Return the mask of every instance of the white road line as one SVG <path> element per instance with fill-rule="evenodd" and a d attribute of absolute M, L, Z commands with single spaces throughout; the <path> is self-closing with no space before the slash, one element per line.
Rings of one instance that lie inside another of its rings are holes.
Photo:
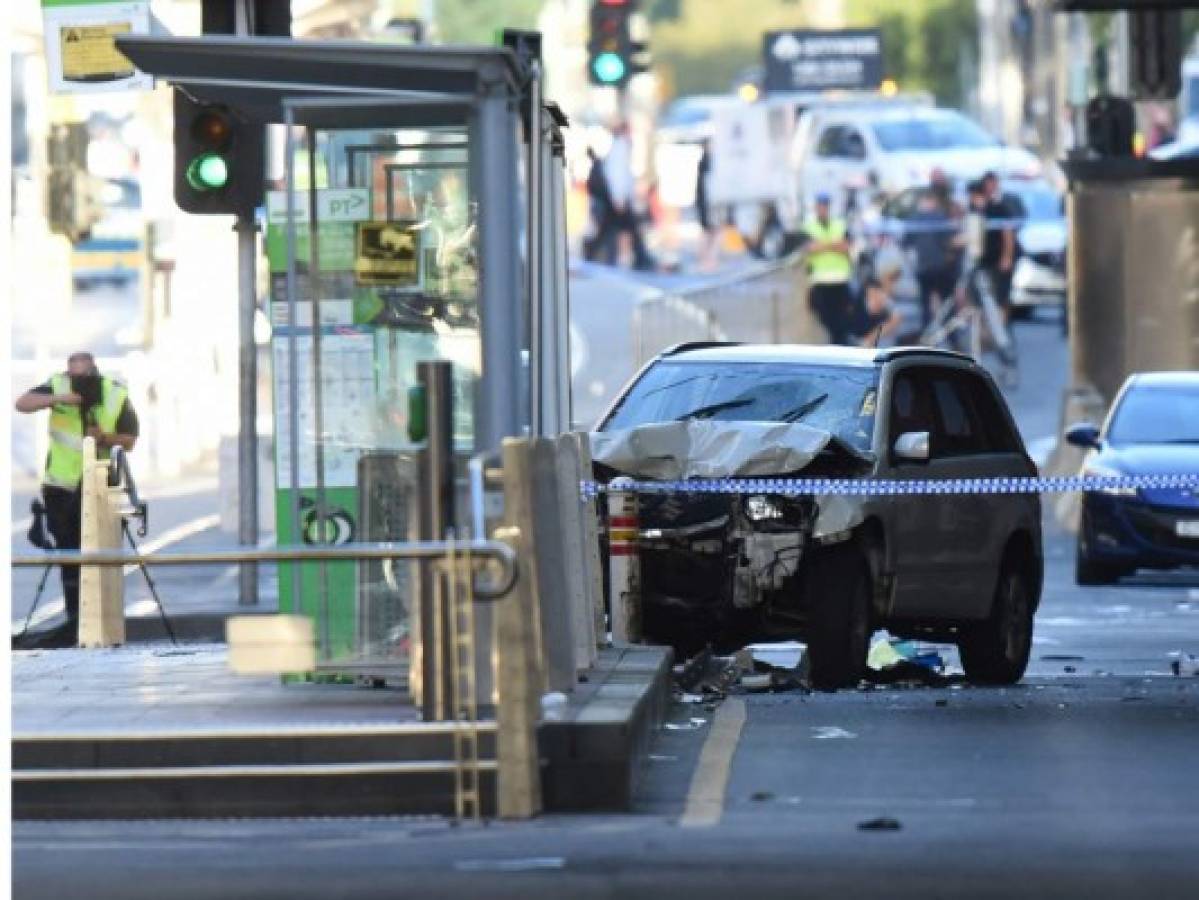
<path fill-rule="evenodd" d="M 219 514 L 209 514 L 183 523 L 140 545 L 142 553 L 153 553 L 218 525 L 220 519 Z M 31 631 L 65 611 L 65 598 L 60 595 L 53 600 L 40 606 L 30 621 Z M 24 616 L 11 622 L 12 634 L 19 633 L 24 624 Z M 137 571 L 136 565 L 128 565 L 123 568 L 123 575 L 127 576 Z"/>
<path fill-rule="evenodd" d="M 723 811 L 726 791 L 733 759 L 746 718 L 746 705 L 740 697 L 729 697 L 717 710 L 691 780 L 685 808 L 679 823 L 681 827 L 710 827 L 719 823 Z"/>

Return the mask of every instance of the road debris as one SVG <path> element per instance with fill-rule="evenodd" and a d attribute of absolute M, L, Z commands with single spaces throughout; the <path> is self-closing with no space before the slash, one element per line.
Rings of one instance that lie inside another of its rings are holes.
<path fill-rule="evenodd" d="M 838 726 L 812 726 L 812 735 L 813 739 L 822 740 L 845 739 L 853 739 L 857 737 L 856 733 L 849 731 Z"/>
<path fill-rule="evenodd" d="M 943 658 L 935 648 L 922 646 L 913 641 L 899 640 L 884 636 L 872 643 L 867 660 L 867 670 L 864 681 L 871 685 L 914 686 L 945 686 L 950 680 L 945 672 L 946 666 Z"/>
<path fill-rule="evenodd" d="M 517 872 L 564 869 L 566 860 L 562 857 L 530 857 L 528 858 L 463 860 L 454 862 L 454 869 L 460 872 Z"/>
<path fill-rule="evenodd" d="M 667 730 L 696 730 L 707 724 L 707 719 L 693 716 L 686 722 L 677 723 L 673 722 L 665 723 L 663 727 Z"/>
<path fill-rule="evenodd" d="M 561 721 L 565 718 L 568 705 L 568 699 L 564 693 L 555 691 L 544 694 L 540 700 L 543 720 L 548 722 Z"/>
<path fill-rule="evenodd" d="M 772 675 L 770 673 L 756 674 L 751 674 L 743 675 L 740 680 L 740 686 L 745 690 L 751 692 L 762 692 L 769 691 L 773 685 Z"/>
<path fill-rule="evenodd" d="M 1193 677 L 1199 674 L 1199 657 L 1180 651 L 1170 652 L 1170 670 L 1175 677 Z"/>
<path fill-rule="evenodd" d="M 902 824 L 896 819 L 891 817 L 881 816 L 858 823 L 857 828 L 863 831 L 898 831 L 902 829 Z"/>
<path fill-rule="evenodd" d="M 805 646 L 797 642 L 792 641 L 776 644 L 756 644 L 741 649 L 729 656 L 714 656 L 708 648 L 681 665 L 674 667 L 675 685 L 675 699 L 684 704 L 701 704 L 711 711 L 730 693 L 753 692 L 809 691 Z"/>

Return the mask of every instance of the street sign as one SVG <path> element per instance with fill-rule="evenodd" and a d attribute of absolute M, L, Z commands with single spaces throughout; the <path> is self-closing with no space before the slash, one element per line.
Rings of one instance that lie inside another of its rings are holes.
<path fill-rule="evenodd" d="M 114 40 L 117 36 L 132 34 L 150 34 L 150 0 L 129 0 L 122 2 L 107 0 L 42 0 L 46 55 L 51 91 L 58 93 L 105 92 L 148 89 L 153 87 L 153 77 L 138 72 L 134 65 L 116 48 Z"/>
<path fill-rule="evenodd" d="M 764 38 L 764 87 L 767 92 L 817 91 L 828 90 L 876 90 L 882 81 L 883 69 L 881 34 L 878 28 L 863 28 L 823 31 L 795 29 L 767 32 Z"/>
<path fill-rule="evenodd" d="M 351 222 L 367 220 L 371 213 L 369 188 L 347 188 L 343 189 L 318 189 L 317 194 L 317 221 L 322 223 L 333 222 Z M 267 194 L 267 219 L 270 224 L 282 225 L 287 223 L 287 193 L 283 191 L 272 191 Z M 294 217 L 298 222 L 307 223 L 309 214 L 309 203 L 308 192 L 298 192 L 295 201 Z"/>
<path fill-rule="evenodd" d="M 397 287 L 411 287 L 419 284 L 419 255 L 421 240 L 421 233 L 412 222 L 384 221 L 359 222 L 356 227 L 355 279 L 359 285 L 383 285 Z"/>

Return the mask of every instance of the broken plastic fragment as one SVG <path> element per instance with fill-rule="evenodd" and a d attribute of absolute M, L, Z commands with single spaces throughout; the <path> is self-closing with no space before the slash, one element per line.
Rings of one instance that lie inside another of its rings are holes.
<path fill-rule="evenodd" d="M 853 739 L 857 737 L 856 733 L 844 729 L 837 726 L 812 726 L 813 739 L 827 740 L 832 739 Z"/>
<path fill-rule="evenodd" d="M 883 816 L 875 818 L 858 823 L 857 828 L 864 831 L 897 831 L 902 829 L 902 824 L 895 818 Z"/>

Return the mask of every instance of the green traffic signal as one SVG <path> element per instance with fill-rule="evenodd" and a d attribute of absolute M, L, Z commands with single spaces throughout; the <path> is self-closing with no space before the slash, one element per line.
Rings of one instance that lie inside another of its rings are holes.
<path fill-rule="evenodd" d="M 199 155 L 189 164 L 186 174 L 187 183 L 195 190 L 200 191 L 220 190 L 228 183 L 229 169 L 226 160 L 217 153 L 210 152 Z"/>
<path fill-rule="evenodd" d="M 608 51 L 601 53 L 595 57 L 592 66 L 596 79 L 603 84 L 614 84 L 623 80 L 626 70 L 626 65 L 622 57 L 617 53 Z"/>

